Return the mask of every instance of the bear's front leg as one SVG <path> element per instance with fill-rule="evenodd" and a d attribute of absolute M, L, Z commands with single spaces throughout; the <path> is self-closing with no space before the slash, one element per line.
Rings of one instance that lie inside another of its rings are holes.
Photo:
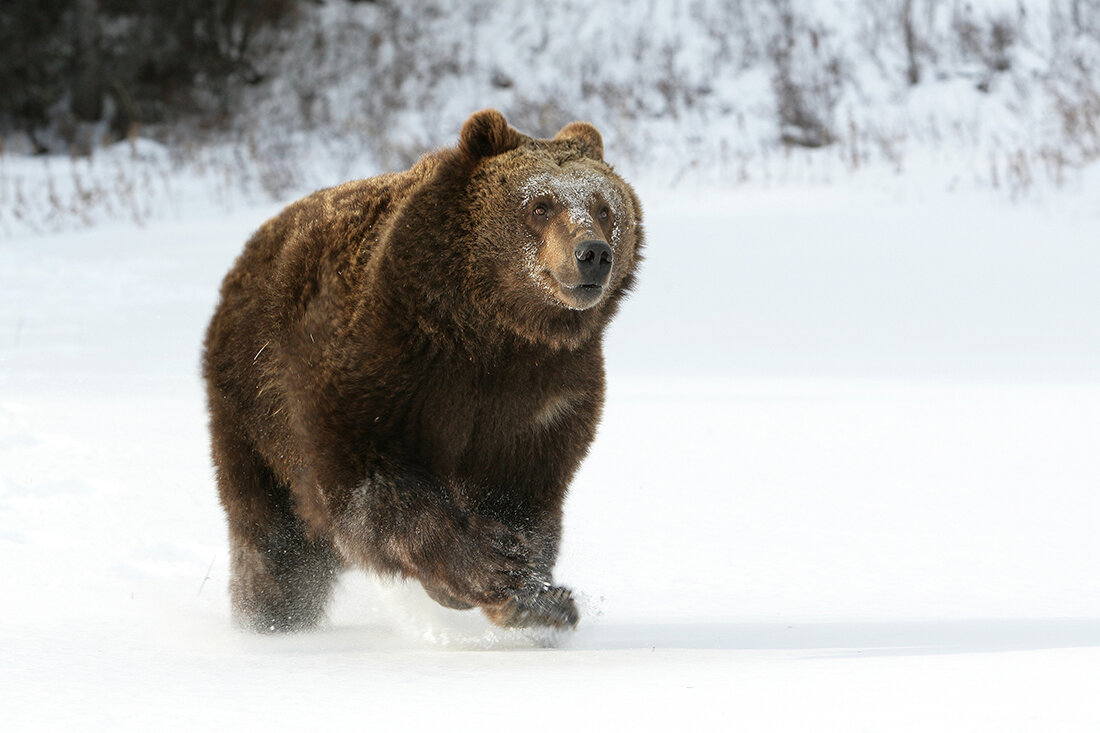
<path fill-rule="evenodd" d="M 558 532 L 546 533 L 545 529 L 539 528 L 543 531 L 529 531 L 523 534 L 529 538 L 527 546 L 531 552 L 528 562 L 529 574 L 524 587 L 501 604 L 482 607 L 486 615 L 495 624 L 506 627 L 525 627 L 546 626 L 560 628 L 575 628 L 579 619 L 579 613 L 570 591 L 566 588 L 552 585 L 550 570 L 557 552 Z M 428 582 L 422 580 L 425 590 L 432 599 L 445 607 L 461 610 L 472 608 L 475 604 L 460 600 Z"/>
<path fill-rule="evenodd" d="M 556 550 L 556 535 L 551 539 L 515 529 L 491 517 L 463 511 L 437 483 L 403 473 L 374 474 L 358 488 L 337 522 L 338 545 L 343 553 L 363 565 L 417 579 L 439 603 L 452 608 L 482 607 L 493 622 L 507 626 L 575 627 L 578 615 L 568 590 L 551 586 L 550 566 Z M 548 540 L 554 543 L 552 548 L 545 547 Z"/>
<path fill-rule="evenodd" d="M 544 626 L 558 628 L 575 628 L 579 620 L 579 614 L 570 590 L 552 583 L 551 570 L 556 561 L 560 535 L 560 515 L 548 519 L 527 530 L 533 555 L 531 564 L 534 571 L 522 592 L 511 597 L 501 605 L 483 608 L 484 613 L 495 624 L 506 627 L 531 627 Z"/>
<path fill-rule="evenodd" d="M 430 566 L 423 565 L 418 576 L 429 596 L 445 607 L 462 610 L 480 605 L 488 618 L 495 624 L 506 627 L 536 627 L 575 628 L 580 617 L 570 591 L 563 587 L 552 585 L 551 569 L 557 548 L 558 534 L 537 530 L 515 531 L 494 520 L 476 515 L 467 515 L 470 531 L 469 536 L 452 535 L 449 540 L 453 547 L 460 548 L 466 543 L 505 553 L 508 557 L 520 560 L 524 566 L 518 575 L 510 573 L 506 590 L 507 596 L 503 602 L 495 602 L 491 596 L 479 603 L 461 592 L 461 588 L 476 588 L 486 558 L 468 549 L 455 553 L 449 565 L 442 573 L 422 572 Z M 443 577 L 451 578 L 449 585 L 439 579 Z"/>

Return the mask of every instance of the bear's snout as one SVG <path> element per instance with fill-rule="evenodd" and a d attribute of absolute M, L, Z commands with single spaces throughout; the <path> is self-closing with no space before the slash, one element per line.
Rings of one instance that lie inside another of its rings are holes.
<path fill-rule="evenodd" d="M 574 253 L 581 279 L 578 285 L 604 287 L 609 279 L 613 262 L 613 253 L 609 245 L 601 240 L 587 240 L 577 246 Z"/>

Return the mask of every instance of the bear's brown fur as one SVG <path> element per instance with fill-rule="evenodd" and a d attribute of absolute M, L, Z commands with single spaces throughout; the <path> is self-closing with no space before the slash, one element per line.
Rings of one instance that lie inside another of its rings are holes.
<path fill-rule="evenodd" d="M 498 112 L 486 109 L 465 122 L 458 147 L 427 154 L 412 169 L 324 189 L 291 205 L 256 231 L 227 277 L 205 340 L 204 369 L 219 493 L 230 527 L 232 605 L 237 622 L 259 631 L 309 628 L 320 619 L 335 576 L 345 563 L 417 579 L 438 602 L 454 608 L 481 607 L 495 624 L 573 626 L 579 617 L 569 591 L 551 584 L 566 489 L 595 434 L 605 391 L 601 333 L 631 285 L 642 242 L 641 209 L 634 191 L 603 162 L 601 135 L 588 123 L 572 123 L 551 140 L 535 140 L 513 130 Z"/>

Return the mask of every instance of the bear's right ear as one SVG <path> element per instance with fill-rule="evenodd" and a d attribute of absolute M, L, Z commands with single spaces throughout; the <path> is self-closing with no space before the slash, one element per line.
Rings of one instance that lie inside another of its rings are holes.
<path fill-rule="evenodd" d="M 460 136 L 460 148 L 469 158 L 476 159 L 494 156 L 516 148 L 522 143 L 522 137 L 519 132 L 509 126 L 504 116 L 496 109 L 485 109 L 474 114 L 464 123 Z"/>

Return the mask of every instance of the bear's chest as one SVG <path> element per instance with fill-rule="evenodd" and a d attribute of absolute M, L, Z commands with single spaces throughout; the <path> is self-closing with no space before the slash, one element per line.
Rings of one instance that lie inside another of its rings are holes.
<path fill-rule="evenodd" d="M 602 384 L 556 379 L 552 375 L 532 374 L 523 375 L 507 374 L 496 378 L 492 375 L 458 384 L 452 382 L 451 389 L 433 394 L 424 419 L 420 420 L 419 453 L 436 474 L 474 485 L 503 486 L 561 483 L 575 468 L 593 436 L 602 399 Z"/>

